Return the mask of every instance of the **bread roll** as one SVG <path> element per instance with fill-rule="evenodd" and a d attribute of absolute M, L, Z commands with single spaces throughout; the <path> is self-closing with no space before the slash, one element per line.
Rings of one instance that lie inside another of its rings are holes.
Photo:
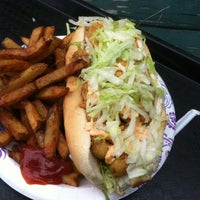
<path fill-rule="evenodd" d="M 110 19 L 106 19 L 100 22 L 89 19 L 87 22 L 79 21 L 79 27 L 76 31 L 72 40 L 72 44 L 80 43 L 79 47 L 76 45 L 71 45 L 66 55 L 66 63 L 70 63 L 74 53 L 80 48 L 86 51 L 91 62 L 91 66 L 81 72 L 80 77 L 70 77 L 67 81 L 67 85 L 69 92 L 65 98 L 63 106 L 65 130 L 70 152 L 74 163 L 78 170 L 93 184 L 104 191 L 115 192 L 123 196 L 126 187 L 135 187 L 147 181 L 151 180 L 152 174 L 156 171 L 161 153 L 162 148 L 163 134 L 166 124 L 166 114 L 164 104 L 164 93 L 158 79 L 158 75 L 155 70 L 151 55 L 143 37 L 130 21 L 125 19 L 115 22 Z M 98 159 L 91 147 L 95 139 L 108 142 L 108 148 L 103 156 L 105 159 Z M 99 38 L 104 34 L 108 36 L 100 39 Z M 92 128 L 88 128 L 88 124 L 92 124 Z M 120 169 L 121 163 L 125 169 Z M 87 91 L 84 91 L 84 83 Z M 114 104 L 109 104 L 113 100 Z M 114 171 L 119 169 L 119 173 Z M 126 33 L 127 29 L 131 30 Z M 114 46 L 117 42 L 118 46 Z M 129 69 L 132 73 L 128 73 Z M 103 50 L 105 46 L 105 53 Z M 121 95 L 119 99 L 118 94 Z M 119 29 L 117 32 L 116 27 Z"/>

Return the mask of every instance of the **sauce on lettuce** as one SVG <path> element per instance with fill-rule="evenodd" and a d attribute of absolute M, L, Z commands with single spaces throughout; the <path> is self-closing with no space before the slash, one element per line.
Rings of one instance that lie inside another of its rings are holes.
<path fill-rule="evenodd" d="M 140 30 L 136 29 L 134 23 L 126 19 L 115 21 L 109 18 L 86 18 L 84 17 L 79 19 L 76 25 L 88 27 L 92 26 L 96 27 L 99 20 L 102 22 L 100 27 L 96 28 L 91 37 L 85 39 L 85 49 L 90 56 L 91 64 L 88 68 L 83 69 L 80 76 L 81 79 L 88 84 L 88 88 L 86 106 L 86 112 L 90 119 L 90 125 L 93 124 L 94 129 L 105 131 L 112 140 L 115 147 L 112 156 L 118 158 L 124 153 L 128 155 L 126 161 L 128 163 L 127 172 L 129 179 L 152 174 L 156 169 L 162 146 L 162 136 L 159 132 L 163 122 L 166 121 L 166 116 L 162 113 L 163 109 L 164 91 L 160 85 L 155 67 L 145 43 L 145 39 Z M 127 123 L 121 128 L 122 121 Z"/>

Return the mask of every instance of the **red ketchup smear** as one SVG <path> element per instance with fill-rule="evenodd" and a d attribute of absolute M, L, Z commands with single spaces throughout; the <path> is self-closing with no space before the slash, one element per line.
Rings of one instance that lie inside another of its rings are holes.
<path fill-rule="evenodd" d="M 71 160 L 64 160 L 60 158 L 56 157 L 49 159 L 46 157 L 44 149 L 40 148 L 41 147 L 29 146 L 24 146 L 21 151 L 22 153 L 20 164 L 21 173 L 25 180 L 28 184 L 39 184 L 43 185 L 48 184 L 61 184 L 62 182 L 62 176 L 65 175 L 69 174 L 73 172 L 73 165 Z"/>

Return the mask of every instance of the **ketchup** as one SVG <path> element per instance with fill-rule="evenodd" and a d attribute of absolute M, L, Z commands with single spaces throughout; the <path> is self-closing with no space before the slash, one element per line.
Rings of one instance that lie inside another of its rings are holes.
<path fill-rule="evenodd" d="M 30 184 L 39 184 L 43 185 L 48 184 L 58 184 L 62 183 L 62 176 L 65 175 L 69 174 L 73 172 L 73 165 L 71 160 L 64 160 L 58 157 L 55 157 L 51 159 L 49 159 L 46 157 L 44 149 L 40 148 L 41 147 L 31 146 L 27 145 L 27 146 L 22 147 L 21 152 L 22 154 L 20 163 L 20 167 L 22 175 L 27 183 Z"/>

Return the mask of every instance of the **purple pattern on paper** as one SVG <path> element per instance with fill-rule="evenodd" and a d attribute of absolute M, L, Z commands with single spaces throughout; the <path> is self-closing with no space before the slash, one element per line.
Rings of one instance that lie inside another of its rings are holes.
<path fill-rule="evenodd" d="M 174 132 L 176 128 L 176 117 L 174 109 L 174 104 L 167 87 L 161 77 L 159 75 L 159 80 L 163 89 L 165 90 L 164 102 L 166 109 L 168 117 L 168 121 L 166 127 L 163 137 L 162 155 L 160 156 L 159 161 L 158 167 L 157 171 L 161 168 L 169 154 L 171 150 L 174 140 Z"/>
<path fill-rule="evenodd" d="M 162 79 L 161 80 L 160 82 L 163 88 L 166 92 L 164 102 L 166 109 L 170 111 L 167 113 L 169 117 L 167 124 L 168 131 L 170 129 L 173 131 L 175 131 L 176 127 L 176 114 L 175 114 L 173 101 L 168 91 L 167 87 Z M 174 134 L 169 134 L 169 132 L 165 133 L 164 132 L 163 139 L 163 155 L 166 159 L 167 158 L 169 154 L 173 144 L 174 140 Z"/>
<path fill-rule="evenodd" d="M 5 159 L 6 155 L 6 151 L 7 152 L 5 148 L 0 148 L 0 159 Z M 0 135 L 1 133 L 1 132 L 5 130 L 5 129 L 0 123 Z"/>
<path fill-rule="evenodd" d="M 6 151 L 7 152 L 5 148 L 0 148 L 0 159 L 5 159 L 6 155 Z"/>
<path fill-rule="evenodd" d="M 170 112 L 169 115 L 169 119 L 167 123 L 167 126 L 172 129 L 175 130 L 176 128 L 176 117 L 175 112 Z"/>
<path fill-rule="evenodd" d="M 164 132 L 163 141 L 164 139 L 163 143 L 163 147 L 167 146 L 171 147 L 173 145 L 174 139 L 173 138 L 169 138 L 167 134 L 165 133 Z"/>

